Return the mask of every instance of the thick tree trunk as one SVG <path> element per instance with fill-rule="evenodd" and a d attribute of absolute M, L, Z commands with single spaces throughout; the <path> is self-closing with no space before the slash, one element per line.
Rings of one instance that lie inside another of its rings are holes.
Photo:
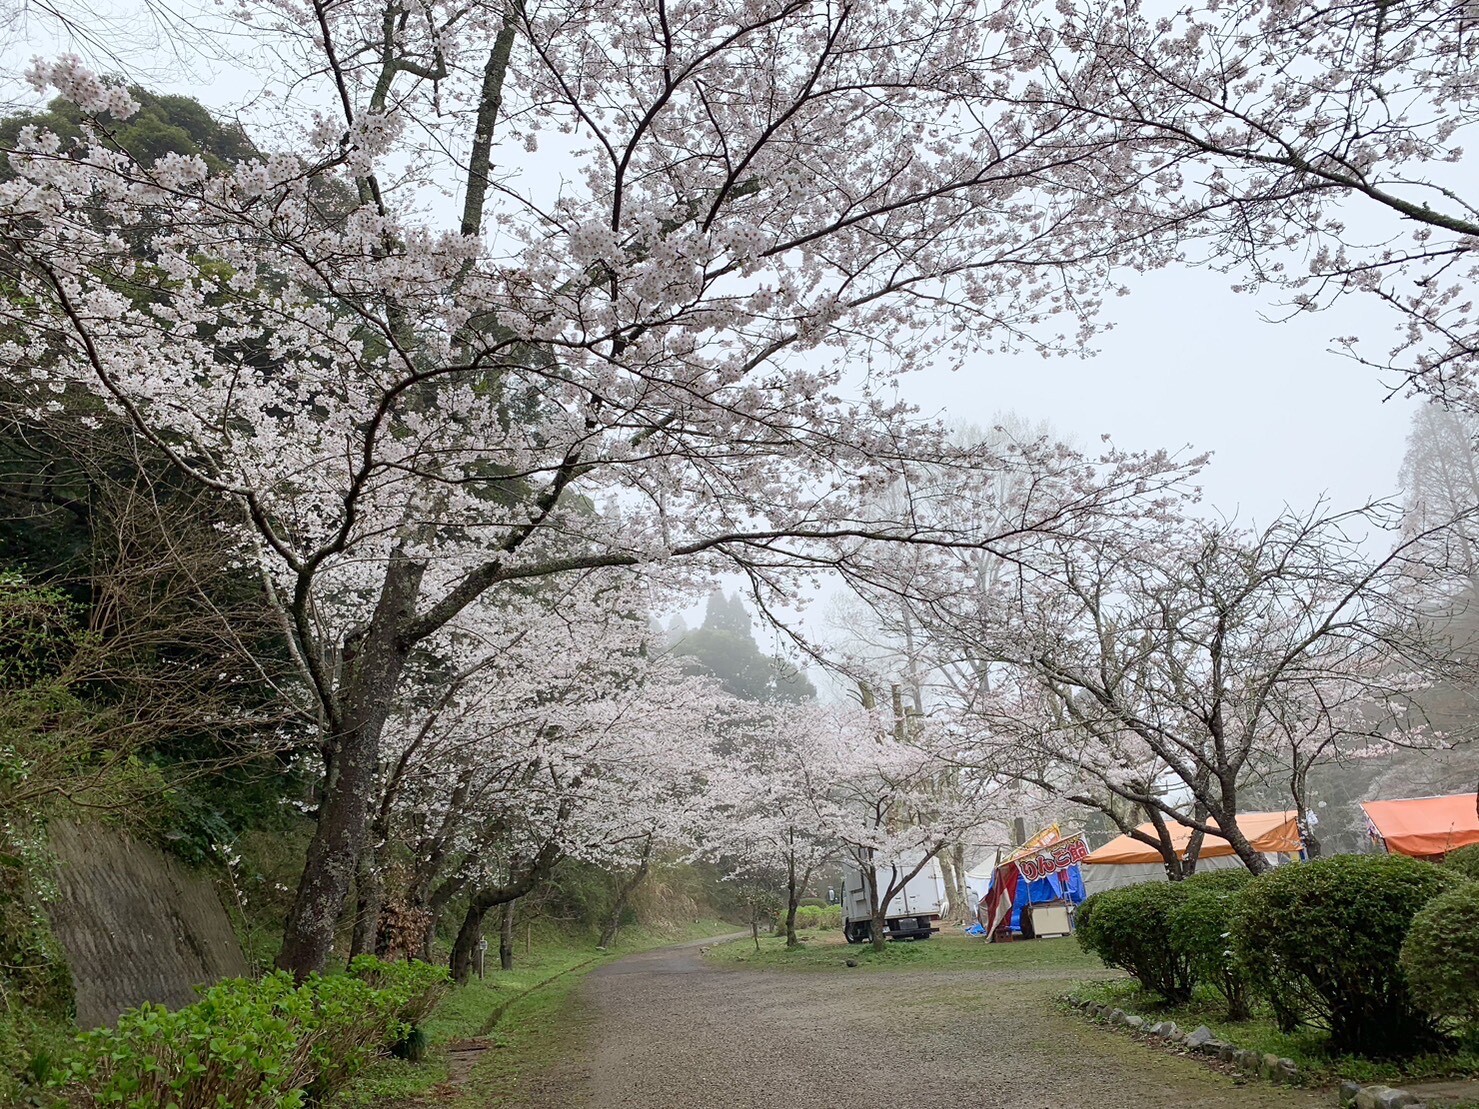
<path fill-rule="evenodd" d="M 512 971 L 514 967 L 514 932 L 516 901 L 510 901 L 503 904 L 499 947 L 500 969 L 505 972 Z"/>
<path fill-rule="evenodd" d="M 959 896 L 952 861 L 944 851 L 937 856 L 937 864 L 940 868 L 942 878 L 945 888 L 946 897 L 949 903 L 948 919 L 954 921 L 959 911 Z"/>
<path fill-rule="evenodd" d="M 1233 816 L 1222 813 L 1217 813 L 1218 826 L 1223 836 L 1228 840 L 1236 854 L 1250 872 L 1255 875 L 1265 873 L 1269 868 L 1269 864 L 1262 854 L 1257 851 L 1241 832 Z"/>
<path fill-rule="evenodd" d="M 865 884 L 869 894 L 870 920 L 870 943 L 875 951 L 882 952 L 886 947 L 886 912 L 887 904 L 883 899 L 879 890 L 876 867 L 870 866 L 865 873 Z"/>
<path fill-rule="evenodd" d="M 1169 881 L 1175 882 L 1183 880 L 1186 875 L 1179 855 L 1176 850 L 1163 814 L 1155 806 L 1148 805 L 1144 807 L 1155 830 L 1157 839 L 1154 845 L 1161 854 L 1163 864 Z"/>
<path fill-rule="evenodd" d="M 276 964 L 300 979 L 325 969 L 333 945 L 337 918 L 343 908 L 365 843 L 370 801 L 377 777 L 381 733 L 410 649 L 400 641 L 399 630 L 411 617 L 425 568 L 397 553 L 393 557 L 370 625 L 346 651 L 346 674 L 338 733 L 330 736 L 327 748 L 328 764 L 316 825 L 292 907 L 286 919 L 283 944 Z"/>
<path fill-rule="evenodd" d="M 638 866 L 627 880 L 619 884 L 616 899 L 611 913 L 600 935 L 598 947 L 602 949 L 609 948 L 614 942 L 620 927 L 622 918 L 632 895 L 645 879 L 649 871 L 652 848 L 652 837 L 648 835 Z"/>
<path fill-rule="evenodd" d="M 1320 857 L 1322 848 L 1309 817 L 1309 808 L 1307 782 L 1308 767 L 1300 768 L 1296 766 L 1291 782 L 1291 796 L 1296 809 L 1297 824 L 1307 857 L 1312 859 Z"/>
<path fill-rule="evenodd" d="M 797 873 L 794 849 L 788 854 L 787 893 L 787 907 L 785 921 L 786 945 L 789 949 L 799 947 L 796 929 L 796 918 L 801 890 Z"/>
<path fill-rule="evenodd" d="M 1183 870 L 1184 877 L 1190 877 L 1195 874 L 1205 839 L 1205 832 L 1195 828 L 1189 838 Z M 1205 821 L 1208 812 L 1206 804 L 1197 800 L 1193 810 L 1193 818 L 1199 821 Z M 1196 786 L 1205 790 L 1207 778 L 1205 773 L 1197 777 Z"/>
<path fill-rule="evenodd" d="M 482 904 L 475 897 L 469 904 L 452 949 L 449 968 L 456 983 L 464 986 L 471 978 L 474 953 L 482 936 L 484 918 L 491 904 Z"/>
<path fill-rule="evenodd" d="M 455 981 L 464 986 L 470 978 L 474 952 L 481 937 L 486 913 L 494 907 L 507 904 L 529 893 L 549 872 L 562 857 L 558 847 L 548 842 L 536 857 L 524 869 L 512 871 L 508 885 L 480 889 L 471 896 L 468 907 L 451 952 L 449 968 Z"/>
<path fill-rule="evenodd" d="M 948 920 L 954 923 L 965 923 L 968 919 L 972 907 L 968 905 L 968 894 L 965 880 L 964 865 L 964 846 L 957 845 L 948 851 L 941 851 L 936 858 L 941 871 L 949 904 Z"/>

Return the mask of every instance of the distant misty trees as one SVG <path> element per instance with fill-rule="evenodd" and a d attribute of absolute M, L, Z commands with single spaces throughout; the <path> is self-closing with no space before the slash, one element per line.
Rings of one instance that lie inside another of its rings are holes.
<path fill-rule="evenodd" d="M 817 694 L 813 684 L 794 666 L 778 655 L 766 655 L 760 649 L 753 636 L 751 615 L 738 595 L 732 597 L 716 589 L 708 598 L 704 621 L 698 629 L 689 631 L 679 619 L 669 626 L 668 633 L 671 651 L 685 660 L 685 669 L 688 673 L 712 676 L 728 694 L 746 700 L 761 702 L 797 703 L 813 700 Z"/>

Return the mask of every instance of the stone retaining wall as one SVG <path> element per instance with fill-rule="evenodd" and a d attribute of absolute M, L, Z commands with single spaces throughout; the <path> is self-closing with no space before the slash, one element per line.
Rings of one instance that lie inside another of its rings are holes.
<path fill-rule="evenodd" d="M 124 1011 L 147 1000 L 177 1007 L 195 1000 L 194 987 L 247 973 L 246 962 L 214 885 L 155 848 L 108 829 L 58 824 L 50 828 L 50 844 L 57 861 L 58 897 L 49 909 L 54 933 L 68 957 L 76 990 L 77 1021 L 84 1028 L 111 1023 Z"/>

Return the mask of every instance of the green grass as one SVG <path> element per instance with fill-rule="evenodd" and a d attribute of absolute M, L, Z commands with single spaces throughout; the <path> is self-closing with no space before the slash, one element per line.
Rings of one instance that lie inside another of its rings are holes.
<path fill-rule="evenodd" d="M 1451 1053 L 1428 1053 L 1398 1064 L 1348 1056 L 1332 1056 L 1328 1050 L 1326 1034 L 1316 1029 L 1302 1029 L 1293 1034 L 1280 1033 L 1267 1009 L 1256 1006 L 1251 1021 L 1227 1022 L 1221 996 L 1209 988 L 1200 988 L 1189 1004 L 1173 1007 L 1141 989 L 1132 978 L 1120 977 L 1080 984 L 1072 993 L 1079 999 L 1106 1003 L 1149 1018 L 1173 1020 L 1186 1031 L 1205 1024 L 1217 1037 L 1242 1048 L 1291 1059 L 1304 1071 L 1310 1084 L 1325 1084 L 1348 1079 L 1366 1084 L 1379 1082 L 1400 1085 L 1402 1080 L 1419 1081 L 1479 1074 L 1479 1044 Z"/>
<path fill-rule="evenodd" d="M 926 941 L 890 943 L 879 953 L 869 945 L 847 945 L 837 930 L 802 932 L 803 947 L 787 950 L 783 937 L 761 937 L 759 953 L 749 938 L 709 949 L 708 958 L 718 963 L 749 968 L 818 971 L 844 970 L 849 959 L 858 963 L 858 969 L 879 970 L 901 969 L 984 970 L 1016 972 L 1053 971 L 1088 973 L 1101 968 L 1098 960 L 1084 953 L 1072 939 L 1053 939 L 990 945 L 983 939 L 944 932 Z"/>
<path fill-rule="evenodd" d="M 486 1038 L 490 1047 L 476 1068 L 471 1088 L 503 1088 L 550 1060 L 549 1052 L 560 1040 L 563 1005 L 586 972 L 623 955 L 686 940 L 734 932 L 734 924 L 708 921 L 667 930 L 625 929 L 610 952 L 599 952 L 588 937 L 572 937 L 555 933 L 538 937 L 527 955 L 521 943 L 515 954 L 515 969 L 507 973 L 491 968 L 484 979 L 453 990 L 425 1023 L 432 1049 L 419 1065 L 388 1057 L 375 1063 L 329 1103 L 332 1109 L 357 1109 L 406 1103 L 449 1082 L 448 1046 L 459 1041 Z M 467 1096 L 457 1103 L 466 1106 L 497 1104 Z M 439 1100 L 449 1100 L 455 1092 L 437 1089 Z M 487 953 L 496 969 L 496 948 Z"/>

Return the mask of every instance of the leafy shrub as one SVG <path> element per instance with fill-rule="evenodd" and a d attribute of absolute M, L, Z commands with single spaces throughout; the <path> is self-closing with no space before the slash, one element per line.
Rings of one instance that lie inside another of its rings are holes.
<path fill-rule="evenodd" d="M 1234 951 L 1230 933 L 1232 916 L 1240 893 L 1253 876 L 1243 869 L 1208 871 L 1191 877 L 1181 884 L 1186 896 L 1173 910 L 1170 919 L 1170 940 L 1174 949 L 1189 962 L 1194 979 L 1214 985 L 1226 1001 L 1228 1020 L 1244 1021 L 1250 1016 L 1246 972 Z"/>
<path fill-rule="evenodd" d="M 387 963 L 373 956 L 361 955 L 351 961 L 348 968 L 349 975 L 388 995 L 394 1004 L 397 1021 L 409 1025 L 420 1025 L 451 989 L 451 980 L 445 967 L 423 962 Z"/>
<path fill-rule="evenodd" d="M 1124 969 L 1136 978 L 1143 988 L 1153 991 L 1173 1005 L 1189 1000 L 1195 981 L 1191 962 L 1173 946 L 1170 933 L 1173 915 L 1186 899 L 1185 883 L 1151 882 L 1099 892 L 1084 902 L 1076 914 L 1079 944 L 1109 965 Z"/>
<path fill-rule="evenodd" d="M 1245 868 L 1240 866 L 1198 871 L 1184 880 L 1184 885 L 1186 889 L 1209 890 L 1238 894 L 1253 878 L 1252 873 Z"/>
<path fill-rule="evenodd" d="M 1458 849 L 1447 854 L 1443 865 L 1474 881 L 1479 882 L 1479 844 L 1474 844 Z"/>
<path fill-rule="evenodd" d="M 1479 1031 L 1479 883 L 1467 882 L 1433 898 L 1414 917 L 1402 947 L 1401 962 L 1413 998 L 1429 1016 L 1441 1022 L 1452 1021 Z"/>
<path fill-rule="evenodd" d="M 1335 856 L 1283 867 L 1257 877 L 1242 893 L 1232 923 L 1233 943 L 1254 988 L 1282 1008 L 1284 1018 L 1329 1029 L 1334 1051 L 1380 1057 L 1402 1057 L 1435 1040 L 1435 1024 L 1412 1003 L 1398 958 L 1414 915 L 1435 896 L 1463 881 L 1433 864 L 1396 855 Z"/>
<path fill-rule="evenodd" d="M 842 925 L 842 906 L 808 905 L 803 904 L 798 907 L 796 917 L 796 928 L 801 929 L 840 929 Z"/>
<path fill-rule="evenodd" d="M 124 1014 L 114 1028 L 84 1032 L 59 1081 L 74 1106 L 107 1106 L 142 1109 L 169 1105 L 181 1109 L 297 1109 L 330 1095 L 368 1062 L 408 1037 L 407 1015 L 424 1015 L 446 987 L 446 971 L 415 964 L 391 965 L 368 959 L 355 961 L 352 974 L 310 977 L 298 986 L 286 972 L 275 972 L 259 980 L 235 979 L 210 987 L 196 1004 L 174 1011 L 150 1003 Z"/>

